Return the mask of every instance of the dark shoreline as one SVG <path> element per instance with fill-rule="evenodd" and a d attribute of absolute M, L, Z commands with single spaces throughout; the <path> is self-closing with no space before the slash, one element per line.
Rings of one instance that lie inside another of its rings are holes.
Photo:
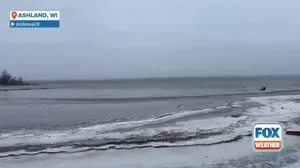
<path fill-rule="evenodd" d="M 0 92 L 9 91 L 15 91 L 28 90 L 46 90 L 51 88 L 22 88 L 20 89 L 0 89 Z"/>
<path fill-rule="evenodd" d="M 21 88 L 23 87 L 19 88 L 21 87 L 15 88 L 11 87 L 7 88 L 1 88 L 0 86 L 0 92 L 9 91 L 14 91 L 29 90 L 42 90 L 51 89 L 49 88 L 39 88 L 37 87 L 38 88 L 31 87 L 33 88 L 27 87 Z"/>

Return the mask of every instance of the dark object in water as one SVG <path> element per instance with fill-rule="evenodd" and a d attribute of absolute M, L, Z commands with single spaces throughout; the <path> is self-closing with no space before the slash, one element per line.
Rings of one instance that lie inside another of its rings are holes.
<path fill-rule="evenodd" d="M 263 87 L 259 90 L 262 91 L 266 91 L 266 87 Z"/>
<path fill-rule="evenodd" d="M 241 117 L 241 115 L 237 114 L 233 114 L 229 116 L 236 118 Z"/>
<path fill-rule="evenodd" d="M 289 135 L 293 135 L 300 136 L 300 131 L 286 131 L 286 134 Z"/>
<path fill-rule="evenodd" d="M 284 107 L 281 107 L 281 109 L 284 109 Z"/>
<path fill-rule="evenodd" d="M 183 108 L 183 104 L 182 106 L 181 104 L 176 107 L 180 109 Z"/>

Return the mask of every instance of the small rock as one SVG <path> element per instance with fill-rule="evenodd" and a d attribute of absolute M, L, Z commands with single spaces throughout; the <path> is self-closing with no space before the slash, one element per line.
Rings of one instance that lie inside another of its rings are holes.
<path fill-rule="evenodd" d="M 281 109 L 284 109 L 284 107 L 281 107 Z"/>

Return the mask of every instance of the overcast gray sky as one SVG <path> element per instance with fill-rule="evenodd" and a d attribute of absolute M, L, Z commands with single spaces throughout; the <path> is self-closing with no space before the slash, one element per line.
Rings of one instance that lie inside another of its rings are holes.
<path fill-rule="evenodd" d="M 216 0 L 89 0 L 85 1 L 79 0 L 66 1 L 58 0 L 45 1 L 35 0 L 2 0 L 0 7 L 0 69 L 6 69 L 16 75 L 21 75 L 28 79 L 59 79 L 66 78 L 70 79 L 89 78 L 96 79 L 107 78 L 193 76 L 238 75 L 285 74 L 300 74 L 300 21 L 299 0 L 228 0 L 224 1 Z M 61 27 L 57 29 L 9 29 L 9 10 L 59 10 L 61 17 Z"/>

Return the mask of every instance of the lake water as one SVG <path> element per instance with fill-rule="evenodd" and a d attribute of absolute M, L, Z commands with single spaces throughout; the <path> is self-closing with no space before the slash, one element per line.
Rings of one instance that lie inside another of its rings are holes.
<path fill-rule="evenodd" d="M 191 152 L 201 146 L 214 146 L 231 142 L 236 143 L 251 135 L 251 125 L 257 121 L 282 121 L 288 128 L 298 116 L 300 109 L 298 103 L 300 92 L 300 76 L 265 76 L 263 77 L 220 77 L 186 78 L 163 78 L 95 81 L 37 81 L 38 85 L 33 88 L 46 88 L 48 89 L 17 90 L 13 87 L 5 88 L 12 90 L 0 92 L 0 159 L 3 163 L 12 158 L 33 157 L 40 157 L 40 155 L 65 155 L 97 151 L 110 153 L 112 149 L 124 152 L 125 149 L 134 151 L 138 149 L 158 151 L 162 149 L 173 148 L 189 148 Z M 267 91 L 263 92 L 258 90 L 263 86 L 267 87 Z M 167 167 L 177 167 L 169 164 L 161 164 Z M 280 106 L 286 106 L 283 111 Z M 195 166 L 204 167 L 200 165 Z"/>

